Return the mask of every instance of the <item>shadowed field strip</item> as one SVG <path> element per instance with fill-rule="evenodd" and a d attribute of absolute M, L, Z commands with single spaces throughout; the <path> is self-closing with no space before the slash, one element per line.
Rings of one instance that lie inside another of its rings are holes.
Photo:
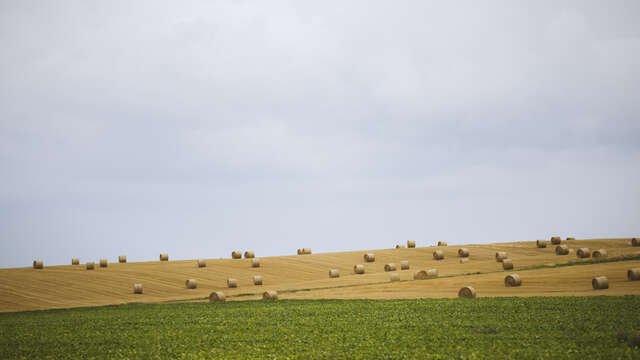
<path fill-rule="evenodd" d="M 109 263 L 108 267 L 89 271 L 83 265 L 47 266 L 46 259 L 44 269 L 38 270 L 32 268 L 0 269 L 0 312 L 90 306 L 139 302 L 185 301 L 191 299 L 203 299 L 213 291 L 224 291 L 229 299 L 250 299 L 270 288 L 281 292 L 284 298 L 299 298 L 330 297 L 347 298 L 450 297 L 455 296 L 460 281 L 479 281 L 478 296 L 502 296 L 510 294 L 521 296 L 545 295 L 549 293 L 573 295 L 589 290 L 590 276 L 596 275 L 601 269 L 612 269 L 611 288 L 596 294 L 610 294 L 636 293 L 640 283 L 619 285 L 628 268 L 639 266 L 638 261 L 632 260 L 579 266 L 555 267 L 560 264 L 582 261 L 575 256 L 577 248 L 606 249 L 610 258 L 640 256 L 640 247 L 632 247 L 630 239 L 592 239 L 586 240 L 563 241 L 571 250 L 570 255 L 556 256 L 553 246 L 538 249 L 533 241 L 497 244 L 463 245 L 470 250 L 469 262 L 460 263 L 456 252 L 461 246 L 436 247 L 432 246 L 415 248 L 389 249 L 260 258 L 261 266 L 253 269 L 250 259 L 208 259 L 206 267 L 198 268 L 196 260 L 130 263 Z M 494 260 L 496 251 L 506 251 L 516 267 L 514 272 L 530 269 L 527 274 L 547 274 L 546 281 L 537 283 L 531 278 L 523 277 L 523 286 L 517 289 L 504 289 L 502 265 Z M 396 271 L 402 280 L 411 280 L 414 270 L 437 268 L 441 278 L 426 281 L 404 281 L 389 284 L 389 272 L 383 271 L 386 263 L 398 263 L 402 260 L 409 260 L 410 270 Z M 238 288 L 228 289 L 225 282 L 230 276 L 238 280 Z M 197 279 L 197 289 L 185 289 L 185 279 Z M 354 264 L 364 264 L 365 275 L 355 275 L 353 269 Z M 142 295 L 133 294 L 134 283 L 142 283 L 145 289 Z M 432 254 L 435 249 L 443 250 L 445 256 L 444 260 L 434 260 Z M 252 280 L 253 275 L 263 276 L 263 286 L 254 286 Z M 367 252 L 375 253 L 375 262 L 364 262 L 363 255 Z M 339 269 L 340 278 L 328 278 L 329 269 Z M 571 281 L 570 276 L 577 276 L 578 282 Z M 444 289 L 430 290 L 433 285 Z M 459 275 L 481 273 L 476 275 Z"/>

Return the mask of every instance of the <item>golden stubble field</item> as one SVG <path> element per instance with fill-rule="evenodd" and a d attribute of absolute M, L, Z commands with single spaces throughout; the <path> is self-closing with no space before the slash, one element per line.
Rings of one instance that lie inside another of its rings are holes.
<path fill-rule="evenodd" d="M 86 270 L 84 265 L 50 266 L 40 270 L 29 268 L 0 269 L 0 312 L 117 304 L 133 302 L 193 301 L 205 299 L 212 291 L 224 291 L 229 300 L 259 299 L 264 290 L 279 290 L 281 299 L 358 298 L 384 299 L 389 298 L 455 298 L 460 287 L 470 285 L 476 289 L 479 297 L 516 296 L 567 296 L 640 294 L 640 281 L 626 281 L 627 269 L 640 267 L 640 260 L 529 270 L 520 269 L 537 265 L 550 265 L 585 260 L 576 258 L 576 249 L 583 247 L 607 250 L 609 258 L 640 255 L 640 247 L 631 247 L 631 239 L 562 240 L 571 250 L 570 255 L 560 256 L 555 254 L 555 245 L 537 249 L 535 241 L 477 245 L 452 245 L 445 247 L 434 246 L 409 248 L 268 257 L 260 258 L 261 268 L 251 268 L 251 259 L 208 259 L 206 268 L 198 268 L 196 260 L 159 262 L 117 263 L 117 258 L 105 268 L 96 267 L 93 271 Z M 513 271 L 503 271 L 501 263 L 495 261 L 496 251 L 506 251 L 516 267 Z M 440 278 L 424 280 L 413 280 L 414 270 L 438 268 Z M 605 290 L 592 290 L 591 279 L 595 276 L 607 276 L 611 287 Z M 505 287 L 503 280 L 508 273 L 518 273 L 523 281 L 520 287 Z M 383 271 L 385 263 L 396 263 L 401 281 L 390 283 L 390 273 Z M 470 250 L 469 262 L 461 264 L 457 252 L 463 246 Z M 353 271 L 354 264 L 365 264 L 365 275 L 356 275 Z M 435 249 L 444 250 L 445 260 L 434 260 L 432 254 Z M 143 283 L 144 293 L 140 295 L 133 294 L 134 283 Z M 187 289 L 184 282 L 188 279 L 197 279 L 197 289 Z M 234 289 L 227 288 L 226 280 L 231 277 L 237 279 L 238 287 Z M 375 253 L 375 263 L 364 262 L 363 255 L 368 252 Z M 253 275 L 263 275 L 263 286 L 253 286 Z M 335 268 L 340 270 L 340 278 L 329 278 L 328 271 Z M 400 270 L 400 260 L 409 260 L 410 270 Z"/>

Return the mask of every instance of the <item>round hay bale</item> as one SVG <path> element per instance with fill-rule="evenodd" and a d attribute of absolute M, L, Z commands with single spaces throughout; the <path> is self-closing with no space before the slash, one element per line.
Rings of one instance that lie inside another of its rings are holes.
<path fill-rule="evenodd" d="M 255 258 L 255 253 L 252 251 L 245 251 L 244 256 L 244 258 Z"/>
<path fill-rule="evenodd" d="M 126 263 L 127 261 L 127 260 L 126 256 L 122 255 L 118 257 L 119 264 L 120 263 Z"/>
<path fill-rule="evenodd" d="M 312 250 L 309 248 L 304 248 L 302 249 L 303 253 L 304 254 L 308 254 L 306 255 L 312 254 Z"/>
<path fill-rule="evenodd" d="M 253 277 L 253 281 L 254 285 L 262 285 L 263 283 L 263 277 L 259 275 L 256 275 Z"/>
<path fill-rule="evenodd" d="M 396 249 L 405 248 L 405 246 L 400 244 L 399 244 L 395 246 Z"/>
<path fill-rule="evenodd" d="M 338 278 L 340 275 L 340 273 L 338 269 L 331 269 L 329 272 L 329 277 L 332 278 Z"/>
<path fill-rule="evenodd" d="M 371 253 L 365 253 L 363 257 L 364 257 L 365 262 L 374 262 L 375 260 L 375 254 Z"/>
<path fill-rule="evenodd" d="M 409 261 L 407 260 L 401 260 L 400 262 L 400 266 L 401 270 L 406 270 L 410 269 Z"/>
<path fill-rule="evenodd" d="M 469 258 L 460 258 L 459 261 L 461 264 L 466 263 L 469 261 Z"/>
<path fill-rule="evenodd" d="M 495 258 L 497 262 L 502 262 L 503 260 L 508 258 L 508 256 L 506 252 L 502 251 L 499 251 L 495 253 Z"/>
<path fill-rule="evenodd" d="M 440 260 L 444 259 L 444 255 L 443 251 L 439 250 L 435 250 L 433 253 L 433 258 L 436 260 Z"/>
<path fill-rule="evenodd" d="M 552 245 L 559 245 L 561 242 L 561 237 L 559 236 L 552 236 L 550 240 Z"/>
<path fill-rule="evenodd" d="M 580 258 L 589 258 L 591 255 L 590 249 L 588 248 L 579 248 L 576 253 L 577 257 Z"/>
<path fill-rule="evenodd" d="M 640 280 L 640 268 L 633 268 L 628 270 L 627 275 L 629 281 L 635 281 Z"/>
<path fill-rule="evenodd" d="M 536 246 L 539 248 L 546 248 L 547 246 L 547 242 L 544 240 L 537 240 L 536 242 Z"/>
<path fill-rule="evenodd" d="M 354 273 L 357 274 L 363 274 L 365 273 L 365 269 L 363 264 L 356 264 L 358 265 L 354 265 Z"/>
<path fill-rule="evenodd" d="M 138 283 L 136 284 L 134 284 L 134 291 L 133 289 L 134 294 L 141 294 L 143 293 L 143 289 L 142 284 Z"/>
<path fill-rule="evenodd" d="M 576 239 L 573 237 L 568 237 L 567 236 L 566 241 L 573 241 Z"/>
<path fill-rule="evenodd" d="M 438 241 L 437 247 L 438 246 L 448 246 L 447 243 L 448 242 L 442 241 Z"/>
<path fill-rule="evenodd" d="M 33 263 L 33 268 L 36 269 L 43 269 L 43 261 L 41 260 L 34 260 Z"/>
<path fill-rule="evenodd" d="M 514 268 L 514 266 L 512 260 L 507 258 L 508 259 L 503 259 L 502 262 L 503 270 L 510 270 Z"/>
<path fill-rule="evenodd" d="M 194 279 L 189 279 L 185 281 L 185 285 L 187 289 L 196 289 L 197 287 L 197 281 Z"/>
<path fill-rule="evenodd" d="M 232 251 L 231 257 L 233 258 L 231 259 L 241 259 L 242 257 L 242 253 L 239 251 Z"/>
<path fill-rule="evenodd" d="M 160 261 L 168 261 L 169 259 L 169 258 L 168 254 L 164 253 L 166 254 L 160 254 L 159 259 L 160 257 Z"/>
<path fill-rule="evenodd" d="M 475 298 L 476 296 L 476 291 L 473 287 L 469 286 L 465 286 L 459 290 L 458 295 L 459 298 Z"/>
<path fill-rule="evenodd" d="M 419 270 L 413 273 L 415 274 L 413 276 L 414 280 L 419 280 L 428 278 L 427 277 L 427 271 L 423 270 Z"/>
<path fill-rule="evenodd" d="M 462 258 L 469 257 L 469 250 L 466 248 L 460 248 L 458 251 L 458 256 Z"/>
<path fill-rule="evenodd" d="M 568 255 L 569 253 L 569 249 L 567 245 L 558 245 L 555 250 L 557 256 L 558 255 Z"/>
<path fill-rule="evenodd" d="M 86 265 L 86 270 L 93 270 L 95 269 L 95 265 L 94 262 L 87 262 Z"/>
<path fill-rule="evenodd" d="M 253 258 L 252 261 L 251 265 L 253 268 L 257 268 L 260 267 L 260 260 L 256 258 Z"/>
<path fill-rule="evenodd" d="M 263 294 L 263 299 L 266 300 L 276 300 L 278 299 L 278 295 L 277 291 L 271 290 L 267 291 L 266 290 Z"/>
<path fill-rule="evenodd" d="M 199 259 L 197 262 L 198 269 L 199 268 L 207 267 L 206 266 L 206 261 L 203 259 Z"/>
<path fill-rule="evenodd" d="M 230 288 L 237 288 L 237 280 L 234 278 L 228 278 L 227 281 L 227 286 Z"/>
<path fill-rule="evenodd" d="M 72 258 L 72 260 L 71 264 L 74 265 L 79 265 L 80 261 L 79 262 L 79 258 Z"/>
<path fill-rule="evenodd" d="M 385 264 L 384 268 L 385 272 L 394 271 L 396 271 L 396 265 L 393 263 L 387 263 L 389 264 Z"/>
<path fill-rule="evenodd" d="M 220 291 L 214 291 L 216 292 L 212 292 L 209 296 L 209 301 L 212 302 L 224 302 L 226 298 L 224 293 Z"/>
<path fill-rule="evenodd" d="M 607 289 L 609 288 L 609 284 L 608 279 L 604 276 L 600 276 L 592 279 L 592 285 L 593 289 L 598 290 L 603 289 Z"/>
<path fill-rule="evenodd" d="M 438 275 L 438 270 L 436 269 L 431 269 L 427 270 L 427 277 L 433 278 L 431 277 L 437 277 Z"/>
<path fill-rule="evenodd" d="M 632 238 L 631 240 L 632 246 L 640 246 L 640 241 L 636 238 Z"/>
<path fill-rule="evenodd" d="M 593 250 L 592 257 L 595 258 L 607 258 L 608 256 L 608 254 L 606 250 L 604 249 Z"/>
<path fill-rule="evenodd" d="M 100 262 L 99 263 L 101 268 L 106 268 L 108 265 L 107 259 L 100 259 Z"/>
<path fill-rule="evenodd" d="M 303 249 L 297 249 L 297 255 L 303 255 Z"/>
<path fill-rule="evenodd" d="M 504 281 L 505 287 L 512 287 L 521 286 L 522 282 L 520 277 L 516 274 L 510 274 L 505 277 Z"/>
<path fill-rule="evenodd" d="M 399 274 L 395 273 L 392 273 L 390 276 L 390 280 L 391 282 L 400 281 L 400 279 Z"/>
<path fill-rule="evenodd" d="M 416 242 L 413 240 L 407 240 L 407 248 L 415 248 L 416 246 Z"/>

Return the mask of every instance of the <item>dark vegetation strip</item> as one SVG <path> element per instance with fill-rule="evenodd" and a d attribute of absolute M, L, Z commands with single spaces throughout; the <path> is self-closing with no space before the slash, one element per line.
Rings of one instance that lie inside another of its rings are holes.
<path fill-rule="evenodd" d="M 238 301 L 214 304 L 204 303 L 143 304 L 0 314 L 0 359 L 495 359 L 640 359 L 640 296 L 590 296 L 583 297 L 480 298 L 472 299 L 326 300 Z"/>

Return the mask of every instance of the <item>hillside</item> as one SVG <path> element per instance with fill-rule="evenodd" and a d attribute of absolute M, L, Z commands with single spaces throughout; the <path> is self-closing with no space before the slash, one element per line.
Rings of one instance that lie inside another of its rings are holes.
<path fill-rule="evenodd" d="M 611 295 L 640 294 L 640 281 L 628 282 L 625 274 L 629 268 L 640 268 L 640 247 L 631 247 L 631 239 L 591 239 L 563 241 L 571 250 L 570 255 L 558 256 L 551 245 L 546 248 L 537 248 L 535 242 L 522 242 L 476 245 L 459 245 L 444 247 L 426 247 L 389 249 L 259 258 L 262 267 L 252 268 L 250 259 L 208 259 L 206 268 L 198 268 L 196 260 L 183 261 L 124 263 L 109 263 L 108 267 L 89 271 L 83 265 L 53 266 L 38 270 L 30 268 L 0 269 L 0 308 L 2 312 L 115 304 L 134 302 L 191 301 L 203 300 L 210 292 L 221 290 L 231 299 L 257 299 L 264 290 L 273 289 L 281 292 L 280 298 L 411 298 L 456 297 L 459 288 L 466 285 L 475 286 L 479 297 L 516 296 Z M 553 265 L 589 260 L 576 258 L 576 250 L 582 247 L 607 250 L 609 260 L 625 257 L 635 257 L 630 260 L 566 266 Z M 495 261 L 495 251 L 506 251 L 516 267 L 513 271 L 503 271 L 501 264 Z M 412 280 L 414 270 L 438 268 L 440 278 L 425 280 Z M 520 274 L 524 285 L 516 288 L 505 288 L 503 281 L 505 274 L 514 272 Z M 596 291 L 591 288 L 591 277 L 608 276 L 610 289 Z M 402 281 L 389 283 L 390 273 L 384 271 L 384 265 L 391 262 L 396 263 Z M 456 251 L 461 247 L 469 248 L 471 254 L 467 263 L 461 264 Z M 366 271 L 364 275 L 353 274 L 353 264 L 364 264 Z M 132 289 L 134 283 L 143 283 L 144 295 L 134 295 Z M 185 289 L 185 279 L 197 279 L 198 289 Z M 432 253 L 436 248 L 444 251 L 445 260 L 433 260 Z M 230 276 L 238 280 L 238 288 L 228 289 L 225 282 Z M 362 256 L 366 252 L 374 252 L 375 262 L 365 263 Z M 264 285 L 254 286 L 252 280 L 253 275 L 263 275 Z M 408 260 L 411 268 L 402 272 L 398 266 L 400 260 Z M 333 268 L 340 269 L 340 278 L 329 278 L 328 271 Z"/>

